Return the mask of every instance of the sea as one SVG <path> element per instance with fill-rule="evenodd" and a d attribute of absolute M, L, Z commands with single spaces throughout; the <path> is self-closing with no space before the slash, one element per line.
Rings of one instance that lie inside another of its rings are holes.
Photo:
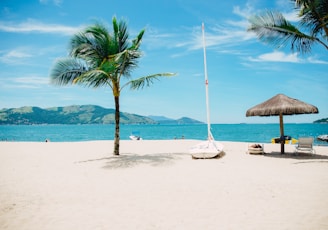
<path fill-rule="evenodd" d="M 41 142 L 47 140 L 54 142 L 72 142 L 98 140 L 114 140 L 115 125 L 105 124 L 93 124 L 91 125 L 0 125 L 0 141 L 13 141 L 36 142 Z M 148 124 L 132 125 L 126 125 L 120 124 L 120 140 L 129 140 L 129 136 L 133 133 L 137 133 L 141 136 L 143 140 L 163 140 L 186 139 L 207 140 L 207 124 L 201 124 L 161 125 L 162 124 L 152 125 Z M 270 143 L 272 138 L 280 136 L 280 129 L 279 124 L 211 124 L 211 132 L 215 140 L 220 141 L 252 142 L 259 143 Z M 328 134 L 328 124 L 307 123 L 297 124 L 290 124 L 288 123 L 284 125 L 284 133 L 296 139 L 300 137 L 313 137 L 315 140 L 314 144 L 328 146 L 328 142 L 320 141 L 316 138 L 320 135 Z"/>

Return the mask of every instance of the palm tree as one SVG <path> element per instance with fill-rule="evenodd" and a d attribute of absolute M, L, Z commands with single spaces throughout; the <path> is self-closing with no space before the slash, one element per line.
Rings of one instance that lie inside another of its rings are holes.
<path fill-rule="evenodd" d="M 291 44 L 291 50 L 299 52 L 303 54 L 311 52 L 311 47 L 315 44 L 319 44 L 328 50 L 328 0 L 290 0 L 295 3 L 295 8 L 299 11 L 298 15 L 299 19 L 299 25 L 295 26 L 291 22 L 287 21 L 281 13 L 277 12 L 268 11 L 260 15 L 256 15 L 250 18 L 249 20 L 251 24 L 247 31 L 255 32 L 260 40 L 266 43 L 271 44 L 278 48 L 283 47 L 287 44 Z"/>
<path fill-rule="evenodd" d="M 137 62 L 141 55 L 140 47 L 144 31 L 142 29 L 138 36 L 130 42 L 127 30 L 127 23 L 123 20 L 117 21 L 114 16 L 112 22 L 113 26 L 113 34 L 109 33 L 106 27 L 98 23 L 88 27 L 81 32 L 74 35 L 70 41 L 69 50 L 69 57 L 60 59 L 55 62 L 50 74 L 51 82 L 58 85 L 77 84 L 96 88 L 104 86 L 110 87 L 114 96 L 115 106 L 115 124 L 114 155 L 119 155 L 120 125 L 120 106 L 119 99 L 121 92 L 127 85 L 132 89 L 138 89 L 152 84 L 158 77 L 165 76 L 167 77 L 175 74 L 169 73 L 160 73 L 142 77 L 135 79 L 131 79 L 131 71 L 137 67 Z M 121 87 L 121 79 L 123 82 Z"/>

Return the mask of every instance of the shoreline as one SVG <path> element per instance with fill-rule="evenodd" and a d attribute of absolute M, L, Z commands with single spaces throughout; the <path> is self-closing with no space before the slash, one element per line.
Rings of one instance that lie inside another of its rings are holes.
<path fill-rule="evenodd" d="M 45 126 L 0 126 L 0 140 L 15 141 L 30 141 L 35 142 L 44 141 L 48 139 L 52 142 L 77 142 L 95 140 L 114 140 L 114 132 L 115 130 L 104 125 L 61 125 L 51 126 L 47 125 Z M 158 125 L 154 126 L 144 125 L 122 125 L 120 129 L 120 136 L 121 140 L 130 140 L 129 137 L 133 132 L 139 132 L 141 136 L 144 140 L 171 140 L 184 138 L 188 139 L 203 140 L 207 138 L 207 131 L 206 126 L 200 125 Z M 279 136 L 279 125 L 277 124 L 224 124 L 221 125 L 213 124 L 211 128 L 213 135 L 217 141 L 248 142 L 252 142 L 271 143 L 271 139 Z M 327 133 L 327 125 L 319 124 L 286 124 L 285 129 L 285 133 L 293 138 L 297 139 L 304 136 L 314 137 L 314 145 L 328 146 L 328 142 L 317 141 L 316 137 Z"/>
<path fill-rule="evenodd" d="M 271 229 L 328 229 L 328 199 L 326 198 L 328 189 L 328 147 L 315 146 L 316 154 L 312 156 L 293 156 L 293 146 L 285 145 L 286 155 L 279 154 L 280 144 L 264 144 L 265 155 L 251 155 L 246 153 L 249 142 L 223 142 L 225 155 L 221 158 L 206 160 L 193 160 L 187 150 L 200 140 L 146 140 L 138 141 L 120 140 L 120 156 L 112 156 L 114 141 L 52 142 L 0 142 L 0 228 L 6 230 L 14 230 L 103 229 Z"/>
<path fill-rule="evenodd" d="M 70 144 L 87 143 L 106 143 L 110 145 L 114 145 L 114 140 L 91 140 L 69 141 L 53 141 L 50 139 L 46 139 L 41 141 L 28 141 L 6 140 L 0 140 L 0 146 L 2 142 L 3 143 L 13 143 L 22 144 L 26 143 L 29 144 L 46 143 L 65 144 L 72 143 Z M 180 141 L 191 144 L 191 146 L 196 144 L 200 142 L 207 141 L 205 140 L 199 139 L 177 138 L 173 138 L 171 139 L 158 139 L 154 140 L 150 139 L 134 140 L 120 139 L 120 143 L 126 144 L 135 142 L 139 143 L 156 142 L 162 143 L 169 142 L 176 142 Z M 269 147 L 269 151 L 280 151 L 280 144 L 278 143 L 265 142 L 243 141 L 225 141 L 215 140 L 215 142 L 220 143 L 226 144 L 230 145 L 234 143 L 246 145 L 251 144 L 261 144 L 267 147 Z M 313 143 L 313 147 L 321 150 L 322 148 L 328 150 L 328 143 L 323 144 L 319 144 Z M 292 152 L 297 144 L 293 144 L 285 144 L 285 148 Z M 188 152 L 188 147 L 184 151 Z"/>

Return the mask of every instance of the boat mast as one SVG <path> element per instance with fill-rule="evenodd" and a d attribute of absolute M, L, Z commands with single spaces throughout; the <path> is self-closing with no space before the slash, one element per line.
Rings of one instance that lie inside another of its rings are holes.
<path fill-rule="evenodd" d="M 202 23 L 202 32 L 203 44 L 204 62 L 204 70 L 205 80 L 206 98 L 206 102 L 207 120 L 208 138 L 208 140 L 213 140 L 213 137 L 211 133 L 210 126 L 210 121 L 209 104 L 208 86 L 207 65 L 206 62 L 206 47 L 205 38 L 204 23 Z"/>

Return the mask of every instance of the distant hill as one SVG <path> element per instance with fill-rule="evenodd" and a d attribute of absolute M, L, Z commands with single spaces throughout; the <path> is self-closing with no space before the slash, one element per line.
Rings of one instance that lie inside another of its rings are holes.
<path fill-rule="evenodd" d="M 172 121 L 175 119 L 168 118 L 164 116 L 160 116 L 150 115 L 148 117 L 152 119 L 152 120 L 159 121 Z"/>
<path fill-rule="evenodd" d="M 324 119 L 320 119 L 313 122 L 314 123 L 328 123 L 328 118 L 322 118 Z"/>
<path fill-rule="evenodd" d="M 15 125 L 23 124 L 27 125 L 38 124 L 115 124 L 115 110 L 93 105 L 71 105 L 73 106 L 44 108 L 28 106 L 19 108 L 1 109 L 0 112 L 0 125 L 14 124 Z M 150 117 L 123 112 L 120 112 L 120 124 L 160 124 L 157 120 Z M 198 121 L 188 118 L 182 118 L 177 120 L 167 119 L 176 124 L 189 123 L 199 122 Z"/>
<path fill-rule="evenodd" d="M 72 105 L 74 106 L 59 107 L 55 107 L 43 109 L 38 107 L 33 107 L 27 106 L 19 108 L 5 109 L 0 110 L 0 124 L 115 124 L 115 110 L 93 105 Z M 120 122 L 123 124 L 152 124 L 157 122 L 149 118 L 139 115 L 121 112 L 120 117 L 121 115 Z"/>
<path fill-rule="evenodd" d="M 150 115 L 152 116 L 147 116 L 157 122 L 159 124 L 202 124 L 204 123 L 197 120 L 186 117 L 183 117 L 179 119 L 175 119 L 177 120 L 163 116 L 156 116 Z"/>
<path fill-rule="evenodd" d="M 203 124 L 203 122 L 198 121 L 187 117 L 183 117 L 181 118 L 176 120 L 177 123 L 180 124 Z"/>

